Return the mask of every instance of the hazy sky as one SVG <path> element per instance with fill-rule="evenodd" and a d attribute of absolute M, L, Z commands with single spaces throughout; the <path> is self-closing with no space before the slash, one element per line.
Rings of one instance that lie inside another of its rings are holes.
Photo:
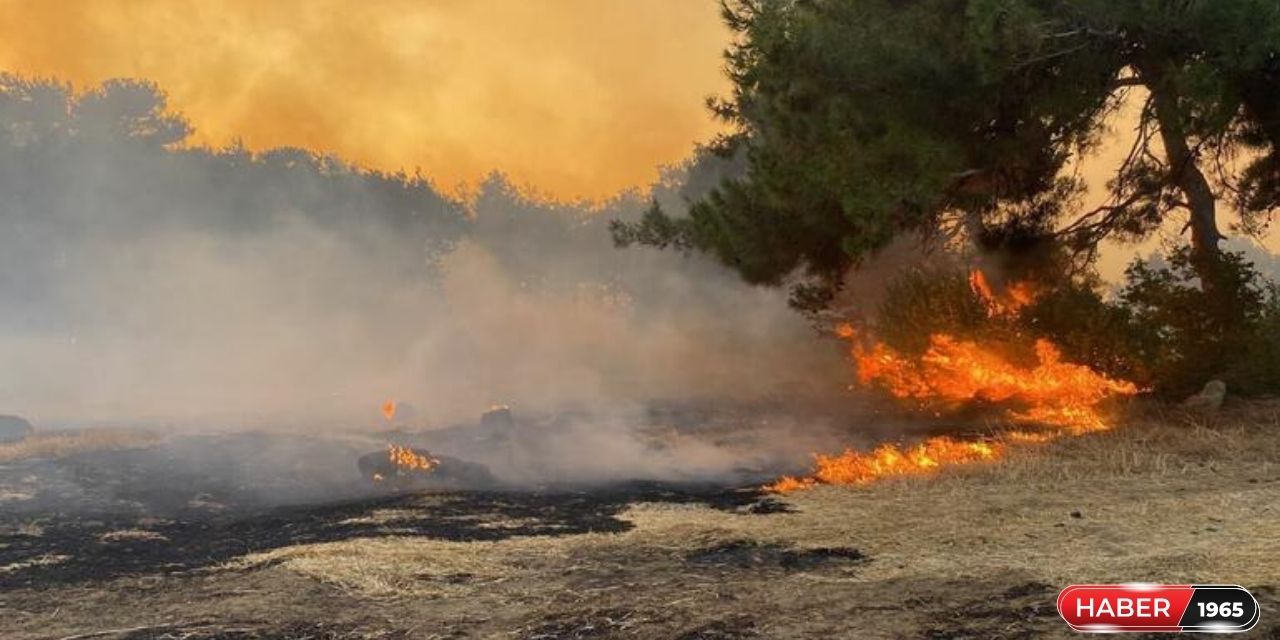
<path fill-rule="evenodd" d="M 728 37 L 714 0 L 212 0 L 200 3 L 169 0 L 0 0 L 0 24 L 13 25 L 0 40 L 0 69 L 70 80 L 81 87 L 119 76 L 153 79 L 169 92 L 172 106 L 186 114 L 197 127 L 197 142 L 218 146 L 239 139 L 252 148 L 290 145 L 331 152 L 374 168 L 422 170 L 446 191 L 498 169 L 518 183 L 555 198 L 603 197 L 653 181 L 659 165 L 679 161 L 718 130 L 703 105 L 705 97 L 726 91 L 720 55 Z M 1085 171 L 1093 184 L 1102 185 L 1128 146 L 1126 142 L 1107 149 Z M 1110 246 L 1099 266 L 1108 277 L 1117 278 L 1136 248 Z M 1132 133 L 1123 119 L 1115 124 L 1118 137 Z"/>
<path fill-rule="evenodd" d="M 198 142 L 222 145 L 240 137 L 251 148 L 290 145 L 328 151 L 381 169 L 418 168 L 447 188 L 497 169 L 550 195 L 599 197 L 653 180 L 657 165 L 678 161 L 717 130 L 702 104 L 705 98 L 724 89 L 720 54 L 726 38 L 714 0 L 211 0 L 199 3 L 164 0 L 0 0 L 0 24 L 9 25 L 0 41 L 0 69 L 66 79 L 81 87 L 113 76 L 155 79 L 198 128 Z"/>

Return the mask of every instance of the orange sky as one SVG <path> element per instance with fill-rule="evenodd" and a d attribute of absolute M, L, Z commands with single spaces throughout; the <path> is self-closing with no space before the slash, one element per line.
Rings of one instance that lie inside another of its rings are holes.
<path fill-rule="evenodd" d="M 1144 90 L 1133 88 L 1121 110 L 1108 121 L 1109 137 L 1094 155 L 1085 158 L 1078 166 L 1081 175 L 1089 186 L 1090 193 L 1082 204 L 1089 209 L 1105 203 L 1108 193 L 1106 185 L 1121 165 L 1134 143 L 1141 110 L 1146 94 Z M 1134 258 L 1160 251 L 1165 244 L 1177 245 L 1189 241 L 1189 235 L 1184 230 L 1187 215 L 1179 211 L 1170 216 L 1160 230 L 1141 243 L 1135 244 L 1107 241 L 1103 242 L 1096 268 L 1105 279 L 1118 282 L 1123 279 L 1125 269 Z M 1238 235 L 1231 227 L 1239 221 L 1238 213 L 1225 202 L 1219 204 L 1219 226 L 1228 237 Z M 1274 253 L 1280 250 L 1280 234 L 1277 229 L 1270 229 L 1262 237 L 1256 239 L 1261 246 Z M 1164 153 L 1158 139 L 1153 146 L 1157 154 Z"/>
<path fill-rule="evenodd" d="M 0 69 L 69 80 L 81 87 L 115 76 L 155 79 L 170 93 L 172 105 L 194 121 L 198 142 L 220 146 L 239 138 L 252 148 L 292 145 L 332 153 L 378 169 L 419 169 L 447 190 L 498 169 L 540 193 L 561 198 L 599 198 L 653 181 L 658 166 L 687 158 L 695 142 L 708 140 L 718 129 L 703 105 L 705 97 L 727 91 L 720 54 L 728 37 L 714 0 L 350 0 L 0 0 L 0 23 L 9 27 L 0 42 Z M 1092 184 L 1102 186 L 1127 148 L 1131 128 L 1117 122 L 1116 137 L 1127 141 L 1105 149 L 1085 170 Z M 1099 266 L 1108 277 L 1117 278 L 1135 251 L 1155 249 L 1154 241 L 1141 248 L 1109 246 Z M 1267 245 L 1280 248 L 1275 233 Z"/>
<path fill-rule="evenodd" d="M 549 195 L 600 197 L 654 180 L 657 165 L 679 161 L 718 130 L 703 106 L 704 98 L 725 88 L 720 57 L 726 38 L 714 0 L 230 0 L 191 2 L 163 0 L 0 0 L 0 23 L 8 26 L 0 43 L 0 69 L 71 80 L 79 87 L 115 76 L 155 79 L 198 128 L 198 142 L 222 145 L 240 137 L 251 149 L 291 144 L 330 152 L 383 169 L 419 168 L 446 189 L 499 169 Z"/>

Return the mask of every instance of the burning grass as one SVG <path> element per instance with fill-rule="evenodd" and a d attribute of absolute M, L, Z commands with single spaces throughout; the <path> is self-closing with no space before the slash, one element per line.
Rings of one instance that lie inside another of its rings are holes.
<path fill-rule="evenodd" d="M 766 488 L 782 493 L 810 488 L 819 484 L 860 485 L 895 476 L 932 474 L 946 467 L 994 461 L 1004 457 L 1010 448 L 1051 442 L 1060 438 L 1110 430 L 1112 423 L 1099 407 L 1110 398 L 1135 395 L 1139 389 L 1131 383 L 1111 379 L 1084 366 L 1063 362 L 1057 347 L 1042 339 L 1035 343 L 1036 365 L 1021 366 L 989 347 L 943 335 L 933 335 L 929 349 L 918 357 L 909 357 L 879 342 L 867 347 L 848 324 L 838 329 L 838 334 L 850 341 L 862 384 L 880 388 L 902 401 L 918 403 L 920 410 L 937 411 L 973 403 L 1017 406 L 1006 410 L 1004 418 L 1011 427 L 983 440 L 964 441 L 938 436 L 913 445 L 884 444 L 867 453 L 849 449 L 838 455 L 816 455 L 814 471 L 808 478 L 784 477 Z M 1032 425 L 1030 431 L 1017 425 Z"/>
<path fill-rule="evenodd" d="M 924 475 L 936 472 L 945 467 L 996 460 L 1004 453 L 1005 445 L 999 442 L 983 441 L 965 442 L 946 437 L 936 437 L 908 447 L 891 444 L 880 445 L 868 454 L 849 449 L 838 455 L 831 456 L 819 454 L 815 456 L 815 470 L 812 476 L 807 478 L 784 477 L 766 487 L 770 491 L 782 493 L 811 488 L 819 484 L 842 485 L 863 485 L 894 476 Z"/>

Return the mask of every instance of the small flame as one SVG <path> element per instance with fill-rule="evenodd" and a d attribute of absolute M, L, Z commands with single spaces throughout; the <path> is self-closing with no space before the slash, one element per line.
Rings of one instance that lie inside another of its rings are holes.
<path fill-rule="evenodd" d="M 380 409 L 383 416 L 387 422 L 391 422 L 396 416 L 398 408 L 398 403 L 393 399 L 389 399 L 382 404 Z"/>
<path fill-rule="evenodd" d="M 1035 301 L 1039 294 L 1039 287 L 1032 281 L 1020 281 L 1009 283 L 998 293 L 992 285 L 984 272 L 979 269 L 975 269 L 970 273 L 969 282 L 972 289 L 983 301 L 990 316 L 1004 316 L 1015 315 Z"/>
<path fill-rule="evenodd" d="M 809 488 L 817 484 L 848 485 L 864 485 L 891 476 L 928 475 L 943 467 L 996 459 L 1003 454 L 1005 444 L 991 441 L 960 441 L 946 437 L 935 437 L 910 447 L 902 447 L 892 444 L 881 445 L 868 454 L 847 448 L 842 454 L 831 456 L 819 454 L 815 456 L 815 472 L 808 478 L 784 477 L 764 489 L 781 493 Z"/>
<path fill-rule="evenodd" d="M 388 448 L 389 459 L 399 470 L 412 471 L 430 471 L 439 465 L 439 461 L 429 456 L 417 453 L 410 448 L 389 443 Z"/>

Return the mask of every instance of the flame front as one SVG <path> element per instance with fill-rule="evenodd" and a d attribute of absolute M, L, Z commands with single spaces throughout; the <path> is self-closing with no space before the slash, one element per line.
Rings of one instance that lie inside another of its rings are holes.
<path fill-rule="evenodd" d="M 881 343 L 866 347 L 859 342 L 849 326 L 841 331 L 855 342 L 851 352 L 858 366 L 858 377 L 861 384 L 881 387 L 896 397 L 931 404 L 940 403 L 957 405 L 976 401 L 1024 406 L 1006 414 L 1012 421 L 1063 428 L 1075 433 L 1101 430 L 1109 427 L 1096 407 L 1110 396 L 1137 394 L 1138 389 L 1133 383 L 1111 379 L 1085 366 L 1063 362 L 1060 351 L 1052 342 L 1042 339 L 1035 342 L 1036 365 L 1021 366 L 1010 361 L 992 348 L 944 334 L 934 334 L 926 351 L 917 358 L 909 357 Z"/>
<path fill-rule="evenodd" d="M 389 443 L 388 448 L 389 460 L 399 469 L 405 471 L 430 471 L 439 465 L 439 461 L 429 456 L 418 454 L 410 448 Z"/>
<path fill-rule="evenodd" d="M 925 475 L 944 467 L 996 459 L 1003 454 L 1006 445 L 997 441 L 960 441 L 946 437 L 935 437 L 910 447 L 902 447 L 892 444 L 883 444 L 867 454 L 849 448 L 839 455 L 815 455 L 815 472 L 807 478 L 784 477 L 764 489 L 777 492 L 786 492 L 809 488 L 818 484 L 847 485 L 864 485 L 891 476 Z"/>
<path fill-rule="evenodd" d="M 886 477 L 930 474 L 942 468 L 1000 459 L 1010 444 L 1043 443 L 1062 437 L 1110 429 L 1111 425 L 1099 407 L 1108 398 L 1134 395 L 1140 391 L 1132 382 L 1113 379 L 1086 366 L 1064 362 L 1060 348 L 1044 338 L 1034 342 L 1034 363 L 1018 364 L 996 347 L 942 333 L 931 335 L 928 348 L 919 356 L 911 356 L 879 342 L 865 342 L 851 324 L 836 327 L 836 335 L 850 342 L 860 384 L 883 389 L 891 395 L 934 412 L 981 403 L 1003 407 L 1005 419 L 1014 424 L 1037 426 L 1037 430 L 1009 431 L 990 441 L 964 441 L 938 436 L 910 446 L 884 444 L 867 453 L 848 449 L 838 455 L 816 455 L 813 475 L 804 478 L 784 477 L 765 488 L 777 492 L 795 491 L 819 484 L 864 485 Z M 1015 283 L 1007 287 L 1002 295 L 996 296 L 981 271 L 974 271 L 969 282 L 994 316 L 1017 313 L 1034 300 L 1037 289 L 1032 284 Z"/>

